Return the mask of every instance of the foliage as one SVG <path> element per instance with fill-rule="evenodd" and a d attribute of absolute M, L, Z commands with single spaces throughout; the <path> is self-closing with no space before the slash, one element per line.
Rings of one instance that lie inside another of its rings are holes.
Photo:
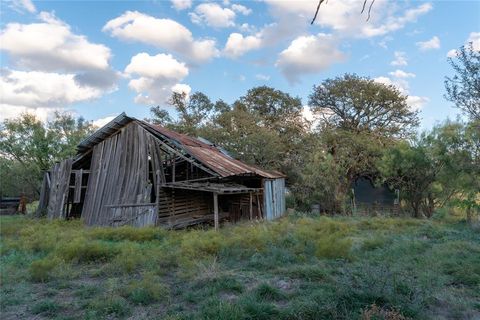
<path fill-rule="evenodd" d="M 478 313 L 478 286 L 480 282 L 480 242 L 475 230 L 451 214 L 448 222 L 442 219 L 424 220 L 405 218 L 359 218 L 343 217 L 329 218 L 298 213 L 273 222 L 247 223 L 223 228 L 216 232 L 209 230 L 159 231 L 157 235 L 152 228 L 136 229 L 142 236 L 134 237 L 127 228 L 86 228 L 77 221 L 32 220 L 24 217 L 0 217 L 1 249 L 0 257 L 2 284 L 0 291 L 3 316 L 13 318 L 21 313 L 21 317 L 33 317 L 34 310 L 43 316 L 66 317 L 75 313 L 79 318 L 96 319 L 126 318 L 134 313 L 147 318 L 184 319 L 202 318 L 221 319 L 300 319 L 341 318 L 358 319 L 363 315 L 379 316 L 388 314 L 412 318 L 474 318 Z M 101 243 L 103 253 L 87 259 L 82 243 L 89 249 Z M 67 308 L 63 307 L 66 298 L 73 294 L 77 302 Z M 33 280 L 32 271 L 42 269 L 45 275 Z M 133 263 L 132 268 L 124 269 L 127 259 Z"/>
<path fill-rule="evenodd" d="M 476 50 L 472 42 L 467 45 L 463 46 L 458 50 L 456 52 L 456 58 L 447 58 L 455 73 L 453 77 L 446 77 L 445 82 L 446 93 L 445 98 L 453 103 L 473 121 L 480 121 L 480 51 Z"/>
<path fill-rule="evenodd" d="M 468 124 L 447 121 L 443 125 L 437 126 L 429 133 L 425 133 L 411 144 L 404 142 L 396 145 L 389 149 L 378 164 L 382 174 L 393 187 L 400 189 L 402 198 L 406 200 L 412 210 L 414 216 L 418 217 L 422 214 L 430 218 L 436 208 L 442 207 L 448 203 L 457 203 L 461 200 L 466 203 L 476 203 L 480 187 L 479 154 L 478 150 L 480 143 L 479 136 L 474 123 Z"/>
<path fill-rule="evenodd" d="M 418 112 L 411 110 L 406 101 L 407 97 L 401 94 L 395 86 L 378 83 L 371 79 L 360 77 L 354 74 L 345 74 L 344 76 L 325 80 L 319 86 L 314 86 L 313 91 L 309 98 L 309 104 L 314 112 L 321 116 L 323 122 L 327 125 L 355 132 L 374 132 L 379 135 L 390 137 L 407 137 L 419 123 Z"/>
<path fill-rule="evenodd" d="M 69 114 L 56 113 L 53 119 L 44 124 L 32 114 L 23 114 L 18 118 L 4 121 L 0 126 L 0 179 L 2 183 L 0 189 L 0 196 L 17 196 L 22 193 L 26 194 L 29 198 L 34 198 L 38 195 L 43 171 L 50 169 L 55 162 L 75 154 L 76 145 L 87 135 L 92 132 L 92 126 L 82 118 L 75 119 Z"/>

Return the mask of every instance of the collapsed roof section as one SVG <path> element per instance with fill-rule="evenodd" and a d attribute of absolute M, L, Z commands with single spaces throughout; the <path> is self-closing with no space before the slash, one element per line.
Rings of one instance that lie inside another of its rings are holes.
<path fill-rule="evenodd" d="M 181 157 L 214 176 L 221 178 L 236 176 L 258 176 L 269 179 L 282 178 L 286 176 L 278 172 L 264 170 L 242 162 L 230 156 L 220 148 L 212 144 L 207 143 L 199 139 L 175 132 L 158 125 L 153 125 L 141 120 L 132 117 L 128 117 L 125 113 L 122 113 L 107 124 L 85 139 L 77 146 L 79 156 L 93 148 L 97 144 L 111 136 L 126 125 L 133 121 L 137 122 L 143 127 L 158 138 L 164 143 L 163 147 L 169 151 L 173 150 Z"/>

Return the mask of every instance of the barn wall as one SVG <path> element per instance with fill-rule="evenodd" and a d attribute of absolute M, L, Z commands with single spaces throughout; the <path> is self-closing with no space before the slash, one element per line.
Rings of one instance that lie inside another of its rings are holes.
<path fill-rule="evenodd" d="M 265 179 L 264 182 L 264 210 L 265 208 L 264 217 L 267 220 L 272 220 L 277 218 L 283 215 L 286 211 L 285 204 L 285 180 L 283 177 L 278 179 Z"/>
<path fill-rule="evenodd" d="M 106 139 L 94 146 L 88 183 L 82 213 L 82 217 L 87 225 L 97 225 L 112 226 L 129 225 L 142 226 L 155 224 L 157 216 L 155 212 L 156 204 L 151 200 L 152 187 L 155 191 L 159 184 L 165 181 L 164 172 L 162 165 L 164 154 L 153 136 L 137 124 L 133 122 L 125 126 L 116 134 Z M 153 172 L 150 176 L 150 167 Z"/>
<path fill-rule="evenodd" d="M 48 197 L 47 216 L 50 219 L 65 219 L 66 215 L 65 206 L 69 189 L 70 181 L 70 176 L 72 164 L 72 159 L 67 159 L 63 161 L 55 164 L 51 171 L 50 180 L 50 188 Z"/>

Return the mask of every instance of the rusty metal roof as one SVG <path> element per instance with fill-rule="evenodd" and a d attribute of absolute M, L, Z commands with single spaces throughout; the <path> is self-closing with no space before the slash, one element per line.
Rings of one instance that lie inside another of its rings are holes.
<path fill-rule="evenodd" d="M 165 128 L 157 125 L 148 124 L 161 134 L 170 139 L 175 141 L 177 145 L 183 148 L 189 154 L 222 177 L 226 177 L 238 175 L 255 175 L 272 179 L 285 177 L 283 174 L 275 171 L 268 171 L 242 162 L 223 153 L 216 147 L 203 142 L 200 140 Z"/>
<path fill-rule="evenodd" d="M 78 153 L 83 153 L 90 149 L 95 145 L 107 138 L 120 129 L 132 121 L 137 121 L 144 125 L 149 127 L 173 143 L 177 148 L 181 148 L 199 162 L 222 177 L 254 175 L 272 179 L 286 177 L 282 173 L 274 171 L 269 171 L 261 169 L 255 166 L 244 163 L 222 152 L 214 145 L 208 144 L 198 139 L 165 128 L 157 125 L 150 124 L 144 121 L 129 117 L 124 112 L 82 141 L 77 147 Z"/>

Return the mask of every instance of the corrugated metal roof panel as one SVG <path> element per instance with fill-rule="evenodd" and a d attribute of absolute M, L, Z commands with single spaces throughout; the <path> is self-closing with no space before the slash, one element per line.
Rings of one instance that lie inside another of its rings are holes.
<path fill-rule="evenodd" d="M 242 162 L 223 153 L 216 147 L 205 143 L 200 140 L 165 128 L 157 125 L 149 125 L 163 135 L 170 139 L 174 140 L 190 154 L 199 161 L 212 170 L 218 173 L 221 177 L 226 177 L 238 175 L 256 175 L 273 179 L 286 176 L 278 172 L 264 170 Z"/>
<path fill-rule="evenodd" d="M 91 148 L 95 145 L 102 141 L 121 128 L 130 122 L 136 119 L 129 117 L 123 112 L 115 118 L 105 125 L 86 138 L 77 145 L 77 152 L 83 152 Z"/>
<path fill-rule="evenodd" d="M 242 162 L 222 152 L 214 145 L 208 144 L 198 139 L 173 131 L 157 125 L 153 125 L 146 122 L 127 116 L 124 112 L 104 126 L 82 141 L 77 147 L 79 153 L 84 152 L 90 149 L 96 144 L 104 140 L 127 124 L 133 121 L 138 121 L 154 130 L 171 141 L 173 144 L 182 149 L 202 164 L 218 174 L 222 177 L 226 177 L 238 175 L 255 175 L 272 179 L 286 177 L 279 172 L 264 170 Z"/>

